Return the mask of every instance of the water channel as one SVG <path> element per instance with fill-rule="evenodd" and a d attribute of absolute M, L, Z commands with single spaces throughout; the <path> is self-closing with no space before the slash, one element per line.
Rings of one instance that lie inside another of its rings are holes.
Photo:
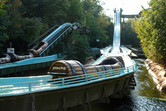
<path fill-rule="evenodd" d="M 135 76 L 136 84 L 137 84 L 134 90 L 131 90 L 131 95 L 128 97 L 121 99 L 114 99 L 110 100 L 110 103 L 98 103 L 92 106 L 90 110 L 80 110 L 83 111 L 166 111 L 166 94 L 162 93 L 157 90 L 156 86 L 153 81 L 151 77 L 148 73 L 144 64 L 144 59 L 135 59 L 135 60 L 139 67 L 138 71 L 136 72 L 134 76 Z"/>

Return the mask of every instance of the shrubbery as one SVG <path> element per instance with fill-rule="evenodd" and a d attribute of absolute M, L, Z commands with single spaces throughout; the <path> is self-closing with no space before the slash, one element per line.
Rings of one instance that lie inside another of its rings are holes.
<path fill-rule="evenodd" d="M 9 47 L 9 43 L 12 42 L 14 49 L 15 47 L 16 53 L 22 53 L 26 51 L 27 49 L 27 45 L 37 38 L 47 30 L 51 27 L 55 25 L 61 25 L 66 22 L 75 23 L 73 22 L 78 22 L 84 26 L 89 28 L 90 29 L 90 33 L 86 36 L 86 42 L 84 39 L 85 34 L 81 35 L 78 33 L 73 33 L 72 37 L 73 40 L 74 38 L 77 42 L 75 45 L 78 43 L 81 44 L 88 44 L 88 46 L 93 47 L 100 47 L 105 46 L 111 44 L 111 41 L 106 43 L 110 37 L 111 39 L 113 35 L 108 32 L 114 28 L 110 29 L 107 28 L 113 25 L 110 20 L 110 18 L 105 15 L 102 11 L 103 9 L 100 4 L 98 0 L 39 0 L 2 0 L 2 2 L 0 2 L 0 33 L 0 54 L 4 53 L 7 47 Z M 87 56 L 86 52 L 81 51 L 83 46 L 79 47 L 81 48 L 74 48 L 75 52 L 82 52 L 80 56 Z M 100 40 L 97 44 L 96 39 Z M 80 58 L 79 55 L 78 58 Z"/>
<path fill-rule="evenodd" d="M 138 19 L 134 21 L 134 28 L 140 39 L 141 45 L 146 56 L 154 61 L 161 63 L 166 65 L 166 4 L 165 0 L 151 0 L 149 4 L 151 8 L 148 9 L 144 9 L 141 15 L 141 18 Z"/>

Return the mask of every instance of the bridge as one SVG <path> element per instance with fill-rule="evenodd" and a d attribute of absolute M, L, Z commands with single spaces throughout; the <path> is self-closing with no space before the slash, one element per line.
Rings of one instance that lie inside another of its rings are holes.
<path fill-rule="evenodd" d="M 139 18 L 141 16 L 137 14 L 133 14 L 135 15 L 122 15 L 121 18 Z"/>
<path fill-rule="evenodd" d="M 109 46 L 102 50 L 103 54 L 98 60 L 93 63 L 94 66 L 98 64 L 105 59 L 109 57 L 120 56 L 122 57 L 125 63 L 125 67 L 115 69 L 99 71 L 99 72 L 85 74 L 83 75 L 77 75 L 61 78 L 56 78 L 52 79 L 50 75 L 29 77 L 2 78 L 0 78 L 0 110 L 5 111 L 3 110 L 12 111 L 35 111 L 58 110 L 67 110 L 67 108 L 75 106 L 82 104 L 87 104 L 90 108 L 90 102 L 98 99 L 102 99 L 109 102 L 111 97 L 121 97 L 127 92 L 135 86 L 135 82 L 133 78 L 133 73 L 137 70 L 137 66 L 135 62 L 128 56 L 132 51 L 127 48 L 120 45 L 120 20 L 121 10 L 115 10 L 116 14 L 116 20 L 114 34 L 113 46 Z M 35 63 L 39 64 L 43 62 L 49 58 L 49 62 L 53 60 L 58 59 L 57 55 L 49 55 L 49 51 L 49 50 L 58 38 L 58 37 L 63 35 L 63 32 L 71 31 L 72 28 L 74 28 L 72 24 L 67 23 L 58 28 L 58 29 L 42 40 L 42 42 L 47 42 L 47 47 L 38 54 L 42 57 L 28 59 L 9 64 L 10 67 L 13 66 L 17 68 L 28 65 L 28 67 Z M 4 69 L 8 66 L 3 65 Z M 48 55 L 50 56 L 44 56 Z"/>

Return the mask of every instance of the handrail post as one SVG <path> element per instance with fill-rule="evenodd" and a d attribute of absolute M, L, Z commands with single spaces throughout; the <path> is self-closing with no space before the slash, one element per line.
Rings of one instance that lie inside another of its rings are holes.
<path fill-rule="evenodd" d="M 104 78 L 106 78 L 106 74 L 104 70 Z"/>
<path fill-rule="evenodd" d="M 125 72 L 125 67 L 123 67 L 122 69 L 123 71 L 123 75 Z"/>
<path fill-rule="evenodd" d="M 115 69 L 113 69 L 113 76 L 115 76 Z"/>
<path fill-rule="evenodd" d="M 135 69 L 138 69 L 138 67 L 136 63 L 135 65 Z"/>
<path fill-rule="evenodd" d="M 87 74 L 85 74 L 85 81 L 87 82 L 88 81 Z"/>
<path fill-rule="evenodd" d="M 133 65 L 133 72 L 135 69 L 135 65 Z"/>
<path fill-rule="evenodd" d="M 127 67 L 127 71 L 129 74 L 129 67 Z"/>
<path fill-rule="evenodd" d="M 101 76 L 99 72 L 97 72 L 98 77 L 100 78 Z"/>
<path fill-rule="evenodd" d="M 62 86 L 64 86 L 64 78 L 62 78 Z"/>
<path fill-rule="evenodd" d="M 28 83 L 29 92 L 33 91 L 32 90 L 32 86 L 31 83 Z"/>
<path fill-rule="evenodd" d="M 118 75 L 122 74 L 119 72 L 121 72 L 119 68 L 118 71 Z"/>

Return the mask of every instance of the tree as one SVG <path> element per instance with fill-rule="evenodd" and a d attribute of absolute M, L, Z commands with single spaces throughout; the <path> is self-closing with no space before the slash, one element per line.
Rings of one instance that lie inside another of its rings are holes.
<path fill-rule="evenodd" d="M 2 0 L 1 2 L 0 0 L 0 22 L 1 20 L 0 25 L 0 47 L 1 51 L 0 49 L 0 54 L 3 54 L 6 49 L 5 50 L 3 46 L 5 42 L 5 41 L 9 39 L 8 32 L 8 26 L 9 26 L 11 22 L 10 23 L 9 17 L 7 13 L 8 5 L 6 3 L 7 1 L 6 0 Z"/>
<path fill-rule="evenodd" d="M 135 21 L 134 20 L 135 30 L 137 32 L 138 36 L 140 39 L 141 45 L 146 56 L 154 61 L 161 63 L 166 64 L 166 29 L 166 17 L 165 19 L 166 11 L 166 4 L 164 0 L 151 0 L 149 4 L 151 8 L 142 11 L 144 12 L 141 14 L 141 18 Z"/>
<path fill-rule="evenodd" d="M 66 22 L 72 22 L 70 23 L 77 22 L 81 22 L 82 17 L 83 15 L 82 2 L 79 0 L 40 0 L 42 1 L 36 0 L 21 0 L 23 1 L 23 5 L 22 10 L 25 10 L 22 12 L 26 12 L 22 15 L 25 17 L 34 17 L 41 18 L 45 24 L 48 24 L 50 26 L 54 26 L 55 24 L 60 25 Z"/>
<path fill-rule="evenodd" d="M 87 46 L 94 47 L 103 47 L 112 43 L 107 41 L 111 41 L 110 39 L 112 36 L 111 32 L 113 24 L 110 22 L 110 18 L 105 15 L 102 11 L 103 9 L 100 4 L 99 0 L 8 0 L 10 1 L 6 4 L 0 5 L 0 10 L 3 10 L 5 13 L 3 17 L 3 24 L 0 23 L 0 27 L 2 26 L 3 30 L 1 30 L 0 34 L 1 38 L 3 34 L 3 39 L 0 39 L 4 41 L 0 43 L 0 46 L 2 43 L 4 48 L 6 48 L 9 43 L 12 42 L 14 48 L 16 48 L 16 53 L 21 53 L 26 52 L 27 48 L 27 45 L 35 39 L 50 27 L 54 26 L 55 25 L 60 25 L 66 22 L 79 22 L 84 26 L 89 28 L 91 32 L 87 35 L 83 34 L 75 33 L 74 32 L 72 37 L 70 38 L 77 42 L 74 44 L 67 44 L 71 47 L 73 47 L 73 54 L 78 53 L 76 54 L 85 53 L 81 55 L 76 55 L 72 57 L 76 57 L 82 61 L 83 61 L 85 56 L 87 56 L 86 50 Z M 3 5 L 7 5 L 9 9 L 6 9 L 2 8 Z M 86 45 L 86 46 L 85 46 L 81 46 L 79 50 L 78 46 L 79 44 Z M 96 40 L 100 40 L 97 43 Z M 6 47 L 4 44 L 7 44 Z M 85 52 L 83 51 L 85 48 Z M 61 43 L 62 44 L 65 42 Z"/>
<path fill-rule="evenodd" d="M 92 47 L 103 47 L 106 45 L 106 41 L 110 38 L 109 37 L 107 34 L 108 32 L 106 31 L 107 27 L 110 27 L 108 26 L 112 23 L 108 20 L 111 20 L 102 12 L 103 8 L 99 5 L 99 1 L 97 0 L 85 0 L 83 1 L 84 11 L 84 17 L 85 17 L 83 22 L 83 26 L 84 25 L 90 28 L 89 40 L 91 48 Z M 96 40 L 99 40 L 99 42 L 96 42 Z"/>
<path fill-rule="evenodd" d="M 67 45 L 67 51 L 68 59 L 72 59 L 79 60 L 81 62 L 85 62 L 86 57 L 90 56 L 89 55 L 89 53 L 90 49 L 88 40 L 86 35 L 80 35 L 80 34 L 78 31 L 73 33 L 72 34 Z"/>
<path fill-rule="evenodd" d="M 137 39 L 137 34 L 136 33 L 132 27 L 132 20 L 131 19 L 129 20 L 125 21 L 127 22 L 122 22 L 122 26 L 121 37 L 121 44 L 124 45 L 132 45 L 134 47 L 140 47 L 139 43 L 140 45 L 139 41 L 140 42 L 138 38 Z"/>
<path fill-rule="evenodd" d="M 6 21 L 8 20 L 9 22 L 5 30 L 6 30 L 6 33 L 4 31 L 3 34 L 4 34 L 8 33 L 7 34 L 8 39 L 5 39 L 3 45 L 5 50 L 8 46 L 9 48 L 9 43 L 12 42 L 14 48 L 16 48 L 16 53 L 22 53 L 27 51 L 27 45 L 40 35 L 47 29 L 47 25 L 43 24 L 40 18 L 35 18 L 25 17 L 21 16 L 24 15 L 21 13 L 23 13 L 20 8 L 22 7 L 22 2 L 19 0 L 12 0 L 7 3 L 9 4 L 5 4 L 9 7 L 5 9 L 7 19 L 6 17 L 5 20 Z M 5 23 L 4 21 L 3 23 Z"/>
<path fill-rule="evenodd" d="M 72 23 L 74 22 L 77 22 L 82 23 L 83 19 L 83 3 L 79 0 L 69 0 L 70 4 L 69 8 L 67 12 L 68 13 L 67 15 L 67 19 L 66 23 L 67 21 Z"/>

